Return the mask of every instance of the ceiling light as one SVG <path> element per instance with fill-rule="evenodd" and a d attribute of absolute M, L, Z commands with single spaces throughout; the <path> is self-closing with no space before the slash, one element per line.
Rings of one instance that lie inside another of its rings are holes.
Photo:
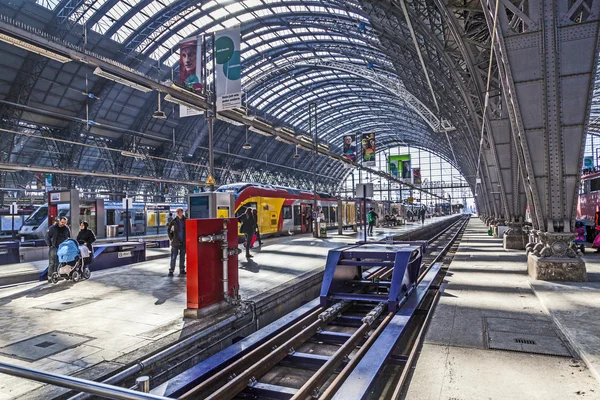
<path fill-rule="evenodd" d="M 30 43 L 4 34 L 0 33 L 0 41 L 10 44 L 23 49 L 46 57 L 51 59 L 62 63 L 66 63 L 72 61 L 69 57 L 57 53 Z"/>
<path fill-rule="evenodd" d="M 96 75 L 104 78 L 121 84 L 146 93 L 150 92 L 154 89 L 141 85 L 132 81 L 117 75 L 107 72 L 98 67 L 92 72 Z"/>
<path fill-rule="evenodd" d="M 248 150 L 252 148 L 252 147 L 248 140 L 248 126 L 246 126 L 246 133 L 245 131 L 246 138 L 245 142 L 242 147 L 244 148 L 242 149 Z"/>
<path fill-rule="evenodd" d="M 158 108 L 157 110 L 153 112 L 152 117 L 158 119 L 167 119 L 167 115 L 161 109 L 161 103 L 160 92 L 157 92 L 158 96 Z"/>
<path fill-rule="evenodd" d="M 272 135 L 268 132 L 260 129 L 253 126 L 250 126 L 248 129 L 261 135 L 266 136 L 270 136 Z"/>

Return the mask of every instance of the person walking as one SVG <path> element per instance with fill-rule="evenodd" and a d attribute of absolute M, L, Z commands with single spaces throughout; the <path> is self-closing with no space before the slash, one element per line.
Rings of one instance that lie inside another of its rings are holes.
<path fill-rule="evenodd" d="M 58 261 L 57 251 L 60 244 L 71 237 L 71 231 L 67 225 L 68 219 L 63 216 L 49 228 L 45 239 L 49 249 L 49 258 L 48 273 L 47 277 L 49 282 L 52 281 L 51 277 L 57 270 L 59 262 Z"/>
<path fill-rule="evenodd" d="M 368 230 L 367 234 L 373 236 L 373 230 L 376 224 L 378 218 L 378 214 L 375 212 L 373 208 L 370 208 L 370 210 L 368 214 L 367 213 Z"/>
<path fill-rule="evenodd" d="M 168 234 L 171 244 L 171 258 L 168 276 L 170 277 L 174 276 L 175 267 L 178 255 L 179 255 L 179 276 L 186 276 L 185 266 L 186 244 L 186 219 L 183 208 L 180 207 L 176 209 L 176 216 L 168 225 Z"/>
<path fill-rule="evenodd" d="M 421 220 L 421 223 L 424 224 L 426 215 L 426 208 L 424 205 L 419 211 L 419 216 Z"/>
<path fill-rule="evenodd" d="M 254 258 L 250 253 L 250 249 L 253 237 L 257 230 L 257 228 L 252 209 L 251 208 L 247 208 L 241 220 L 241 224 L 240 231 L 245 235 L 246 243 L 246 259 Z"/>
<path fill-rule="evenodd" d="M 262 242 L 259 229 L 258 218 L 257 210 L 256 209 L 252 209 L 252 213 L 256 227 L 256 231 L 257 239 L 259 246 L 262 246 Z"/>

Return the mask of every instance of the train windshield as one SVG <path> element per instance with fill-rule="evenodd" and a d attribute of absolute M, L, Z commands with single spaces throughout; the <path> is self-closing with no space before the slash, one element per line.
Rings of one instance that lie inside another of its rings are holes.
<path fill-rule="evenodd" d="M 46 219 L 48 215 L 48 207 L 46 206 L 40 206 L 32 215 L 25 220 L 24 225 L 39 225 L 43 223 Z"/>

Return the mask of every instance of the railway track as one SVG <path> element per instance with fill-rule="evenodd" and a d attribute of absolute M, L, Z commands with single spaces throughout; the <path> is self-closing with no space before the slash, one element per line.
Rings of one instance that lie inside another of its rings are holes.
<path fill-rule="evenodd" d="M 181 399 L 305 399 L 309 398 L 330 399 L 367 398 L 400 398 L 412 362 L 415 358 L 415 344 L 419 343 L 423 327 L 437 294 L 444 272 L 443 261 L 464 228 L 468 219 L 461 219 L 426 242 L 428 250 L 423 256 L 417 283 L 400 302 L 398 312 L 390 312 L 386 302 L 376 300 L 390 290 L 393 267 L 380 265 L 386 262 L 358 261 L 342 261 L 347 263 L 380 264 L 366 270 L 361 277 L 355 277 L 352 285 L 359 288 L 357 297 L 371 299 L 366 301 L 357 300 L 350 295 L 330 306 L 317 308 L 239 358 L 221 365 L 209 378 L 178 394 Z M 347 380 L 367 360 L 374 357 L 373 349 L 382 333 L 389 334 L 387 329 L 403 310 L 403 303 L 409 304 L 416 296 L 420 299 L 406 326 L 391 353 L 385 355 L 385 362 L 365 378 L 370 381 L 360 387 L 348 387 Z M 382 367 L 387 373 L 379 374 Z M 395 383 L 390 386 L 390 376 Z"/>

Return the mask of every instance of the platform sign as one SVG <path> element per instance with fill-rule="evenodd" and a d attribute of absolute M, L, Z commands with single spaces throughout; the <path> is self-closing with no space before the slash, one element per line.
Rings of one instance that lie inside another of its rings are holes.
<path fill-rule="evenodd" d="M 232 28 L 215 32 L 215 37 L 214 47 L 216 66 L 215 74 L 216 84 L 216 105 L 217 111 L 221 111 L 241 107 L 241 100 L 242 96 L 241 85 L 241 70 L 240 47 L 241 38 L 240 25 Z"/>
<path fill-rule="evenodd" d="M 123 208 L 128 209 L 126 208 L 130 209 L 133 208 L 133 198 L 124 198 L 122 202 Z"/>

